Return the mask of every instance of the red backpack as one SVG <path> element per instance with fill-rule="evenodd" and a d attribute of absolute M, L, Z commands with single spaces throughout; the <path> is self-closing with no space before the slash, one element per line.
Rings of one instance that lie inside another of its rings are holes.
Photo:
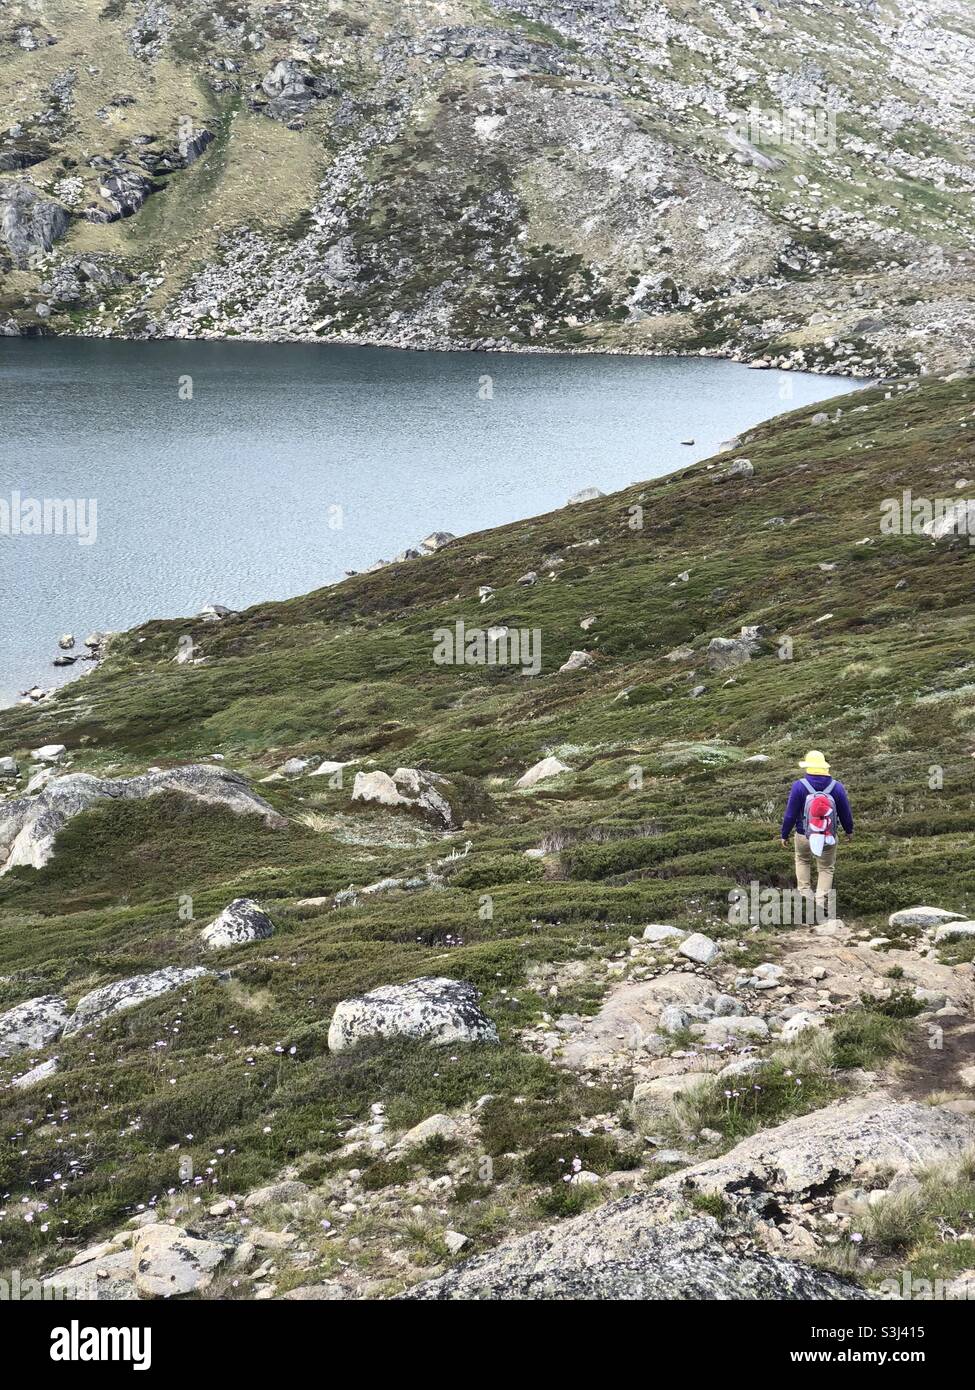
<path fill-rule="evenodd" d="M 803 777 L 802 782 L 808 793 L 804 802 L 803 821 L 804 832 L 807 837 L 813 834 L 823 834 L 826 844 L 835 843 L 837 817 L 835 800 L 831 794 L 836 783 L 832 779 L 824 790 L 820 792 L 815 789 L 807 779 Z"/>

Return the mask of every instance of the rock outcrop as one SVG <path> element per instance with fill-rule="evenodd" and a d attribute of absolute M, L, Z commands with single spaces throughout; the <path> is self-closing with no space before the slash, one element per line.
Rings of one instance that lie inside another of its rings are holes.
<path fill-rule="evenodd" d="M 620 1300 L 633 1301 L 716 1300 L 851 1300 L 871 1297 L 858 1284 L 823 1271 L 749 1250 L 742 1238 L 724 1234 L 717 1221 L 708 1216 L 675 1221 L 673 1208 L 652 1194 L 637 1194 L 562 1224 L 510 1241 L 402 1294 L 404 1300 Z"/>
<path fill-rule="evenodd" d="M 334 80 L 313 70 L 306 65 L 292 58 L 282 58 L 277 61 L 261 81 L 261 90 L 270 99 L 265 113 L 276 119 L 288 121 L 300 116 L 309 103 L 337 94 L 339 89 Z"/>
<path fill-rule="evenodd" d="M 20 1004 L 0 1014 L 0 1057 L 6 1057 L 21 1051 L 41 1049 L 59 1036 L 68 1020 L 69 1014 L 66 1001 L 56 996 L 41 996 Z"/>
<path fill-rule="evenodd" d="M 124 165 L 118 165 L 103 177 L 97 187 L 104 204 L 91 206 L 84 211 L 87 220 L 100 223 L 109 223 L 131 216 L 141 208 L 151 194 L 161 187 L 143 172 Z"/>
<path fill-rule="evenodd" d="M 490 796 L 474 779 L 458 774 L 445 775 L 413 768 L 398 768 L 390 775 L 380 770 L 356 773 L 351 799 L 415 812 L 444 829 L 455 829 L 470 821 L 486 819 L 493 813 Z"/>
<path fill-rule="evenodd" d="M 344 1000 L 336 1008 L 328 1031 L 328 1046 L 332 1052 L 348 1051 L 366 1042 L 401 1038 L 421 1040 L 434 1045 L 443 1045 L 461 1042 L 498 1042 L 496 1026 L 484 1015 L 479 1006 L 479 992 L 469 983 L 442 977 L 423 977 L 398 985 L 383 986 L 363 995 Z"/>
<path fill-rule="evenodd" d="M 69 214 L 56 202 L 43 196 L 27 180 L 0 181 L 0 233 L 16 266 L 22 269 L 29 266 L 34 255 L 50 251 L 56 242 L 66 233 L 70 221 Z"/>
<path fill-rule="evenodd" d="M 212 1282 L 215 1272 L 231 1253 L 229 1247 L 215 1242 L 194 1237 L 184 1229 L 166 1224 L 148 1225 L 137 1232 L 133 1245 L 134 1283 L 141 1297 L 167 1298 L 205 1290 Z"/>
<path fill-rule="evenodd" d="M 731 669 L 748 662 L 763 651 L 767 632 L 759 626 L 742 626 L 739 636 L 731 638 L 712 638 L 708 645 L 706 655 L 708 669 L 715 673 Z"/>
<path fill-rule="evenodd" d="M 577 1026 L 567 1035 L 561 1051 L 561 1061 L 570 1068 L 588 1071 L 601 1069 L 623 1054 L 632 1059 L 656 1048 L 656 1040 L 662 1031 L 660 1019 L 665 1010 L 674 1006 L 685 1011 L 702 1009 L 715 989 L 705 976 L 688 971 L 669 973 L 645 982 L 625 982 L 612 989 L 595 1015 L 579 1019 Z"/>
<path fill-rule="evenodd" d="M 157 971 L 121 980 L 89 992 L 80 999 L 74 1012 L 64 1026 L 64 1035 L 68 1036 L 98 1025 L 106 1019 L 120 1012 L 126 1011 L 148 1000 L 180 988 L 193 981 L 214 974 L 203 967 L 165 967 Z"/>
<path fill-rule="evenodd" d="M 897 1102 L 882 1093 L 837 1102 L 748 1137 L 721 1157 L 692 1166 L 659 1181 L 658 1189 L 675 1193 L 690 1190 L 713 1195 L 750 1195 L 761 1201 L 799 1197 L 811 1192 L 829 1190 L 847 1179 L 871 1171 L 903 1172 L 930 1163 L 960 1156 L 972 1144 L 975 1134 L 971 1119 L 936 1106 Z"/>
<path fill-rule="evenodd" d="M 176 792 L 235 813 L 260 815 L 269 828 L 278 828 L 286 823 L 268 803 L 251 790 L 244 778 L 227 769 L 206 765 L 192 765 L 149 773 L 130 779 L 103 779 L 84 773 L 67 774 L 47 784 L 37 796 L 23 796 L 0 805 L 0 876 L 21 865 L 40 869 L 51 859 L 57 834 L 70 820 L 104 800 L 141 800 L 167 792 Z"/>

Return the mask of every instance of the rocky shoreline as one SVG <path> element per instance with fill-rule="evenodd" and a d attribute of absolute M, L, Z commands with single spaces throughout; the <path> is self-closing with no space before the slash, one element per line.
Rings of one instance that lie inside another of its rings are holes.
<path fill-rule="evenodd" d="M 271 331 L 264 333 L 235 332 L 231 335 L 208 332 L 195 333 L 139 332 L 115 330 L 100 332 L 59 332 L 47 326 L 31 333 L 15 336 L 132 342 L 224 342 L 269 343 L 362 347 L 417 353 L 455 352 L 506 355 L 592 357 L 630 356 L 651 359 L 705 359 L 735 362 L 756 370 L 793 371 L 812 374 L 844 376 L 867 381 L 885 379 L 885 373 L 842 358 L 808 363 L 785 356 L 751 355 L 743 348 L 702 348 L 692 351 L 644 343 L 551 345 L 514 343 L 490 339 L 460 339 L 449 336 L 409 336 L 406 332 L 378 329 L 365 333 L 326 334 Z"/>

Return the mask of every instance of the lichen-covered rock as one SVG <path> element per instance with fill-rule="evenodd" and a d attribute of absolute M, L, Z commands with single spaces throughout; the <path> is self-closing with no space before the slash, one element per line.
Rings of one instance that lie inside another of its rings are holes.
<path fill-rule="evenodd" d="M 133 1250 L 135 1286 L 142 1297 L 166 1298 L 204 1290 L 211 1284 L 215 1272 L 231 1253 L 229 1246 L 191 1236 L 184 1229 L 166 1224 L 144 1226 L 136 1235 Z"/>
<path fill-rule="evenodd" d="M 674 1207 L 651 1194 L 637 1194 L 559 1225 L 512 1240 L 400 1295 L 403 1300 L 625 1300 L 646 1301 L 860 1299 L 871 1297 L 853 1282 L 798 1263 L 749 1250 L 741 1237 L 724 1234 L 718 1222 L 709 1216 L 674 1221 Z"/>
<path fill-rule="evenodd" d="M 975 921 L 969 920 L 961 920 L 944 923 L 936 928 L 933 939 L 936 944 L 954 940 L 960 940 L 966 938 L 975 937 Z"/>
<path fill-rule="evenodd" d="M 761 1196 L 795 1197 L 858 1174 L 866 1167 L 887 1169 L 898 1172 L 961 1155 L 972 1142 L 975 1132 L 971 1120 L 942 1108 L 916 1103 L 897 1103 L 888 1096 L 878 1093 L 835 1103 L 751 1136 L 723 1155 L 662 1179 L 658 1186 L 663 1191 L 693 1190 L 709 1194 L 743 1193 L 746 1189 Z"/>
<path fill-rule="evenodd" d="M 257 903 L 248 898 L 239 898 L 230 903 L 215 919 L 202 930 L 200 935 L 206 949 L 210 950 L 221 949 L 270 937 L 274 930 L 271 920 Z"/>
<path fill-rule="evenodd" d="M 401 1038 L 422 1040 L 435 1046 L 463 1042 L 498 1042 L 497 1028 L 483 1013 L 478 1004 L 479 992 L 469 983 L 442 977 L 423 977 L 398 985 L 383 986 L 366 994 L 344 1000 L 336 1008 L 329 1028 L 328 1045 L 332 1052 L 348 1051 L 365 1042 Z"/>
<path fill-rule="evenodd" d="M 353 801 L 372 802 L 385 806 L 413 811 L 434 822 L 443 829 L 458 829 L 464 822 L 488 818 L 494 812 L 489 794 L 474 779 L 458 774 L 445 775 L 413 768 L 397 768 L 391 776 L 380 770 L 356 773 L 352 795 Z"/>
<path fill-rule="evenodd" d="M 97 1025 L 110 1016 L 129 1009 L 205 976 L 210 976 L 214 973 L 202 967 L 166 967 L 157 971 L 121 980 L 87 993 L 80 999 L 76 1008 L 64 1027 L 64 1035 L 68 1036 Z"/>
<path fill-rule="evenodd" d="M 56 996 L 40 996 L 20 1004 L 0 1014 L 0 1057 L 6 1057 L 21 1051 L 41 1049 L 60 1035 L 68 1020 L 69 1014 L 66 1001 Z"/>
<path fill-rule="evenodd" d="M 103 779 L 84 773 L 70 773 L 48 783 L 37 796 L 25 795 L 0 805 L 0 876 L 19 866 L 41 868 L 51 859 L 57 834 L 75 816 L 104 800 L 139 800 L 174 791 L 212 805 L 221 806 L 238 814 L 259 814 L 270 829 L 287 824 L 266 801 L 252 791 L 243 777 L 227 769 L 208 765 L 191 765 L 149 773 L 129 779 Z"/>
<path fill-rule="evenodd" d="M 889 927 L 918 927 L 924 929 L 936 927 L 955 921 L 965 920 L 964 914 L 926 905 L 921 905 L 900 910 L 889 915 L 888 922 Z"/>
<path fill-rule="evenodd" d="M 139 1297 L 134 1275 L 132 1249 L 113 1247 L 111 1242 L 102 1242 L 100 1246 L 84 1252 L 67 1266 L 55 1271 L 43 1281 L 45 1296 L 49 1298 L 84 1301 L 136 1301 Z"/>
<path fill-rule="evenodd" d="M 440 1139 L 448 1141 L 456 1140 L 462 1135 L 461 1127 L 455 1119 L 445 1114 L 434 1114 L 420 1122 L 401 1137 L 391 1152 L 397 1155 L 404 1153 L 433 1139 Z"/>

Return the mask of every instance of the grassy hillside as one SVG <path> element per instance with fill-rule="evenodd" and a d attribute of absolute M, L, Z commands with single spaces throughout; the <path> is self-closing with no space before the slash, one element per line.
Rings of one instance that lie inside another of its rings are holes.
<path fill-rule="evenodd" d="M 0 1008 L 55 991 L 69 998 L 124 975 L 199 960 L 199 928 L 236 896 L 255 896 L 271 914 L 277 934 L 221 956 L 228 977 L 171 994 L 60 1044 L 57 1077 L 25 1094 L 0 1088 L 0 1189 L 11 1194 L 2 1231 L 4 1256 L 63 1260 L 65 1245 L 98 1234 L 179 1185 L 180 1156 L 191 1150 L 209 1191 L 244 1191 L 290 1164 L 303 1173 L 325 1174 L 342 1135 L 380 1101 L 402 1127 L 492 1094 L 481 1123 L 485 1152 L 548 1212 L 584 1201 L 556 1181 L 552 1137 L 619 1106 L 623 1092 L 558 1068 L 522 1042 L 555 1009 L 542 963 L 615 961 L 646 922 L 676 922 L 732 943 L 727 894 L 737 885 L 788 886 L 792 856 L 777 842 L 783 795 L 807 746 L 823 747 L 853 796 L 858 833 L 841 851 L 837 880 L 840 916 L 873 935 L 893 910 L 921 902 L 975 911 L 971 838 L 975 736 L 975 559 L 967 538 L 881 535 L 882 502 L 891 496 L 958 497 L 971 469 L 975 390 L 970 378 L 881 385 L 827 406 L 825 423 L 804 409 L 758 427 L 729 454 L 617 494 L 453 542 L 441 551 L 283 603 L 261 605 L 218 622 L 154 622 L 119 638 L 104 664 L 42 706 L 0 712 L 0 755 L 65 742 L 72 769 L 123 776 L 220 754 L 289 819 L 279 831 L 172 796 L 101 806 L 72 821 L 43 870 L 19 868 L 0 878 Z M 325 1039 L 334 1004 L 351 993 L 428 973 L 474 981 L 502 1035 L 501 1048 L 429 1051 L 405 1047 L 330 1056 Z M 491 793 L 494 815 L 446 835 L 410 815 L 351 801 L 355 769 L 403 766 L 471 775 Z M 436 665 L 433 632 L 458 621 L 539 630 L 542 671 L 532 678 L 506 667 Z M 764 649 L 745 665 L 715 674 L 706 668 L 706 643 L 764 624 Z M 438 884 L 376 895 L 351 909 L 299 903 L 392 876 L 423 877 L 429 868 Z M 557 1011 L 592 1013 L 613 975 L 583 970 L 560 977 Z M 348 761 L 340 787 L 324 776 L 259 782 L 294 755 Z M 585 1157 L 600 1173 L 633 1165 L 616 1139 L 591 1138 Z M 524 792 L 512 785 L 528 766 L 553 753 L 571 769 Z M 476 1202 L 465 1218 L 485 1242 L 517 1217 Z M 739 961 L 752 964 L 777 948 L 773 931 L 743 941 Z M 22 1194 L 49 1205 L 31 1224 L 16 1219 Z M 573 649 L 593 654 L 589 669 L 558 672 Z M 190 635 L 201 663 L 176 664 L 178 642 Z M 749 458 L 754 473 L 719 480 L 735 457 Z M 0 1082 L 24 1070 L 24 1058 L 0 1061 Z M 423 1161 L 443 1171 L 436 1145 Z M 871 1060 L 857 1045 L 846 1065 Z"/>

